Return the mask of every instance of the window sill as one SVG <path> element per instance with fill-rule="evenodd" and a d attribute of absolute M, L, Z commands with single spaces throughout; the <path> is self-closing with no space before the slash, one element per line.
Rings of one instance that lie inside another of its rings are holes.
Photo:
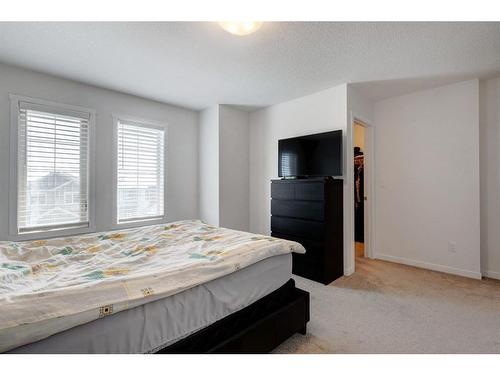
<path fill-rule="evenodd" d="M 134 228 L 144 226 L 156 225 L 163 224 L 167 222 L 167 218 L 165 216 L 161 218 L 146 219 L 134 221 L 125 222 L 119 223 L 115 223 L 112 229 L 113 230 L 125 229 L 130 228 Z"/>
<path fill-rule="evenodd" d="M 95 232 L 95 226 L 91 225 L 90 226 L 59 229 L 39 231 L 33 231 L 22 233 L 9 235 L 8 238 L 9 241 L 25 241 L 45 239 L 61 237 L 66 237 L 83 234 L 87 234 Z"/>

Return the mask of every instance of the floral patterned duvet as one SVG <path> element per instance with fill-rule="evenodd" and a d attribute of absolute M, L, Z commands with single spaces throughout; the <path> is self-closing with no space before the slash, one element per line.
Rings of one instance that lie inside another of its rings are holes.
<path fill-rule="evenodd" d="M 181 221 L 167 224 L 78 236 L 26 242 L 0 242 L 0 352 L 31 342 L 39 340 L 66 329 L 157 299 L 169 296 L 233 272 L 272 256 L 293 252 L 304 253 L 304 248 L 298 243 L 275 238 L 211 226 L 198 221 Z"/>

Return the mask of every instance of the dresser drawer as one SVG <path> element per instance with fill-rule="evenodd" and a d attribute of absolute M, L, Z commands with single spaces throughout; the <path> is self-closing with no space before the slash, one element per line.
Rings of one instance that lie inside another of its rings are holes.
<path fill-rule="evenodd" d="M 324 206 L 323 202 L 307 201 L 299 201 L 281 200 L 271 199 L 271 213 L 272 215 L 289 217 L 293 218 L 306 219 L 318 221 L 324 221 Z"/>
<path fill-rule="evenodd" d="M 305 258 L 309 258 L 322 259 L 324 256 L 324 252 L 325 250 L 323 242 L 316 241 L 308 239 L 298 237 L 286 234 L 272 232 L 271 236 L 300 243 L 306 250 L 306 254 L 300 254 L 305 256 Z"/>
<path fill-rule="evenodd" d="M 273 181 L 271 184 L 271 196 L 273 199 L 294 200 L 320 201 L 324 201 L 324 184 L 321 182 L 306 182 L 284 181 Z"/>
<path fill-rule="evenodd" d="M 320 282 L 323 282 L 323 267 L 320 259 L 308 258 L 303 254 L 292 253 L 292 273 L 299 276 L 303 277 Z"/>
<path fill-rule="evenodd" d="M 299 219 L 288 218 L 284 217 L 276 216 L 271 216 L 271 231 L 274 233 L 279 233 L 293 236 L 298 237 L 320 241 L 324 239 L 324 223 Z"/>
<path fill-rule="evenodd" d="M 286 200 L 295 199 L 295 184 L 291 183 L 272 182 L 271 185 L 271 197 L 274 199 L 282 199 Z"/>
<path fill-rule="evenodd" d="M 293 198 L 297 200 L 324 201 L 324 187 L 323 183 L 317 182 L 310 182 L 308 183 L 299 183 L 295 184 L 295 198 Z"/>

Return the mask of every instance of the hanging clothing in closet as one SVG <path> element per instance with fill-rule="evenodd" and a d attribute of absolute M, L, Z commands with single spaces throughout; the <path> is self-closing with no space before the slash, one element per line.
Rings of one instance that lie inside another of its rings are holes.
<path fill-rule="evenodd" d="M 354 187 L 355 203 L 354 207 L 355 211 L 355 242 L 364 242 L 364 157 L 363 153 L 359 147 L 354 147 Z"/>

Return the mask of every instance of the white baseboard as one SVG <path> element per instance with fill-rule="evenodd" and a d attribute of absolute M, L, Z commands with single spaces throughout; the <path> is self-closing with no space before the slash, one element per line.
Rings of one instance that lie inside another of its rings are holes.
<path fill-rule="evenodd" d="M 391 262 L 403 264 L 420 268 L 452 274 L 476 279 L 481 279 L 482 275 L 481 272 L 479 272 L 461 269 L 442 265 L 424 262 L 411 259 L 393 256 L 384 254 L 376 253 L 373 258 Z M 500 273 L 497 274 L 500 276 Z"/>
<path fill-rule="evenodd" d="M 484 271 L 482 272 L 483 276 L 490 278 L 499 279 L 500 281 L 500 272 L 494 271 Z"/>

